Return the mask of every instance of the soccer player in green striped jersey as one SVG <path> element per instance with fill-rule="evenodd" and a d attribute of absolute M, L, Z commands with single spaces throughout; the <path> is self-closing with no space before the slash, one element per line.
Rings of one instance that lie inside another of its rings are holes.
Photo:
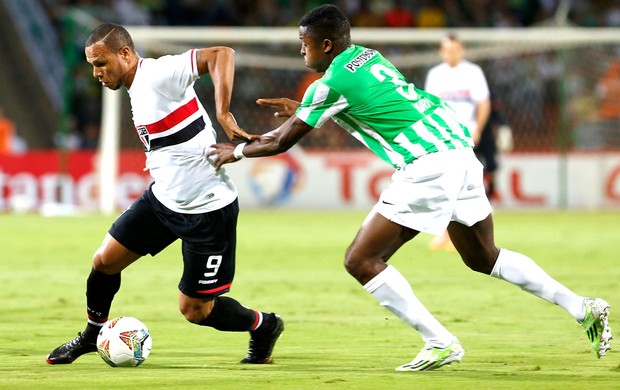
<path fill-rule="evenodd" d="M 410 285 L 400 272 L 386 262 L 401 246 L 422 232 L 438 235 L 447 227 L 455 247 L 465 264 L 473 270 L 507 281 L 530 293 L 562 307 L 582 325 L 597 356 L 602 358 L 610 348 L 611 332 L 608 322 L 609 304 L 602 299 L 579 296 L 549 276 L 530 257 L 495 246 L 492 211 L 484 189 L 481 166 L 472 151 L 473 143 L 469 130 L 454 119 L 453 111 L 440 99 L 419 89 L 407 82 L 400 72 L 376 50 L 351 44 L 350 25 L 345 15 L 334 5 L 323 5 L 308 12 L 300 21 L 299 37 L 306 66 L 325 74 L 308 88 L 301 103 L 286 98 L 259 99 L 258 103 L 276 108 L 276 116 L 289 118 L 283 125 L 253 141 L 236 145 L 225 143 L 213 145 L 208 154 L 217 168 L 243 158 L 275 155 L 287 150 L 309 132 L 331 118 L 395 169 L 391 184 L 384 190 L 345 253 L 345 268 L 383 306 L 420 333 L 425 345 L 412 361 L 397 368 L 400 372 L 431 370 L 462 359 L 464 351 L 458 339 L 435 318 L 416 297 Z"/>
<path fill-rule="evenodd" d="M 396 168 L 401 168 L 420 157 L 433 152 L 472 147 L 472 141 L 468 129 L 455 120 L 451 110 L 444 101 L 415 88 L 413 84 L 407 83 L 399 71 L 377 51 L 360 46 L 350 46 L 338 56 L 326 70 L 322 79 L 310 86 L 305 95 L 303 104 L 297 112 L 297 117 L 312 127 L 320 127 L 331 118 L 389 164 Z"/>

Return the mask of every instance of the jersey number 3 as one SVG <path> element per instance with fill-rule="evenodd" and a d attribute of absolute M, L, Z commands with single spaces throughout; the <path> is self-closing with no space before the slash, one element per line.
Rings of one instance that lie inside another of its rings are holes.
<path fill-rule="evenodd" d="M 398 74 L 394 70 L 389 68 L 382 64 L 374 64 L 370 69 L 371 72 L 376 79 L 380 82 L 385 81 L 387 77 L 391 78 L 388 81 L 392 83 L 397 87 L 396 90 L 398 93 L 408 100 L 413 101 L 417 100 L 420 96 L 415 92 L 415 88 L 412 83 L 408 83 L 400 78 Z"/>

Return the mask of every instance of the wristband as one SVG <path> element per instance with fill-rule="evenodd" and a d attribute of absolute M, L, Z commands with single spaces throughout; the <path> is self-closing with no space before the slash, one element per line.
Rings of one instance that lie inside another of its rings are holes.
<path fill-rule="evenodd" d="M 238 160 L 245 158 L 245 156 L 243 153 L 243 148 L 245 147 L 246 143 L 240 143 L 242 144 L 238 144 L 233 151 L 233 153 L 234 157 Z"/>

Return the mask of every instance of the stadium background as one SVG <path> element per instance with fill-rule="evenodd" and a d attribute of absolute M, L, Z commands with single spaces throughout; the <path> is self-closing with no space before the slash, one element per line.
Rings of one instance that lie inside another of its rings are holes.
<path fill-rule="evenodd" d="M 131 26 L 173 27 L 177 26 L 250 28 L 257 27 L 294 27 L 303 12 L 323 2 L 276 0 L 245 1 L 87 0 L 0 0 L 0 48 L 4 56 L 0 64 L 0 107 L 14 128 L 14 135 L 5 137 L 0 155 L 0 211 L 41 211 L 59 213 L 98 209 L 97 151 L 101 129 L 102 92 L 83 56 L 83 42 L 89 31 L 101 21 L 112 21 Z M 612 42 L 584 44 L 570 48 L 555 46 L 541 34 L 539 43 L 466 42 L 472 60 L 481 65 L 487 77 L 499 119 L 496 128 L 502 148 L 496 206 L 511 208 L 617 208 L 620 204 L 620 44 Z M 281 157 L 248 161 L 230 166 L 245 206 L 296 208 L 363 208 L 371 204 L 389 178 L 390 168 L 367 154 L 353 138 L 330 123 L 301 140 L 300 147 Z M 620 24 L 620 1 L 551 0 L 397 1 L 334 0 L 349 16 L 354 28 L 403 29 L 421 32 L 488 28 L 489 36 L 507 29 L 513 31 L 574 29 L 614 33 Z M 271 112 L 254 104 L 257 97 L 289 96 L 299 99 L 304 88 L 314 75 L 304 70 L 298 44 L 281 42 L 264 44 L 234 43 L 238 58 L 232 109 L 241 126 L 252 132 L 263 132 L 278 125 Z M 122 92 L 120 175 L 114 201 L 117 208 L 125 207 L 151 181 L 141 171 L 144 160 L 133 128 L 126 93 Z M 395 62 L 408 79 L 421 87 L 428 68 L 438 62 L 437 42 L 419 41 L 397 43 L 386 41 L 374 46 Z M 184 51 L 202 44 L 199 36 L 195 40 L 169 44 L 137 45 L 143 57 Z M 211 82 L 205 76 L 195 86 L 208 111 L 213 106 Z M 221 140 L 225 137 L 215 122 Z"/>

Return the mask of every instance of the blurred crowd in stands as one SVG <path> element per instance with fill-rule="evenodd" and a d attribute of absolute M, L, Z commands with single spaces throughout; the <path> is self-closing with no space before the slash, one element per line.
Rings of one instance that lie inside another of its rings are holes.
<path fill-rule="evenodd" d="M 507 28 L 536 26 L 552 20 L 561 5 L 568 6 L 565 24 L 589 27 L 620 27 L 620 0 L 504 0 L 338 0 L 332 1 L 300 0 L 40 0 L 58 33 L 59 47 L 64 43 L 67 13 L 72 10 L 98 20 L 115 22 L 126 25 L 185 26 L 297 26 L 298 20 L 306 11 L 324 3 L 336 4 L 347 13 L 354 27 L 454 28 L 469 27 Z M 488 76 L 491 85 L 504 105 L 519 104 L 521 100 L 529 102 L 531 109 L 527 120 L 540 122 L 530 125 L 536 128 L 549 128 L 557 118 L 557 113 L 553 114 L 553 121 L 544 121 L 543 116 L 555 110 L 558 97 L 554 95 L 558 88 L 554 84 L 558 77 L 558 58 L 551 54 L 527 57 L 514 62 L 500 60 L 481 64 L 486 71 L 502 67 Z M 55 143 L 71 148 L 95 148 L 97 144 L 101 111 L 101 86 L 92 79 L 92 71 L 83 60 L 83 37 L 74 38 L 77 65 L 72 73 L 72 131 L 57 137 Z M 281 93 L 270 88 L 272 84 L 281 84 L 291 97 L 301 98 L 294 90 L 303 82 L 298 77 L 287 86 L 283 85 L 282 74 L 259 69 L 237 74 L 235 89 L 241 92 L 251 89 L 247 106 L 253 105 L 253 99 Z M 352 138 L 328 130 L 307 139 L 306 146 L 322 146 L 342 142 L 350 143 Z M 415 74 L 402 73 L 420 86 L 427 69 L 418 69 Z M 205 103 L 209 105 L 209 83 L 201 83 L 196 88 L 204 90 Z M 267 123 L 273 119 L 263 110 L 259 123 Z M 586 97 L 592 98 L 595 89 L 591 87 Z M 521 85 L 519 89 L 512 88 L 517 84 Z M 584 110 L 581 105 L 574 110 Z"/>
<path fill-rule="evenodd" d="M 43 0 L 52 19 L 58 23 L 67 7 L 77 7 L 97 18 L 130 25 L 215 26 L 295 26 L 303 13 L 316 6 L 325 3 L 336 4 L 348 14 L 353 26 L 368 27 L 528 27 L 549 19 L 563 0 L 342 0 L 328 1 L 306 0 Z M 568 19 L 579 26 L 620 26 L 620 0 L 567 0 L 570 7 Z"/>

